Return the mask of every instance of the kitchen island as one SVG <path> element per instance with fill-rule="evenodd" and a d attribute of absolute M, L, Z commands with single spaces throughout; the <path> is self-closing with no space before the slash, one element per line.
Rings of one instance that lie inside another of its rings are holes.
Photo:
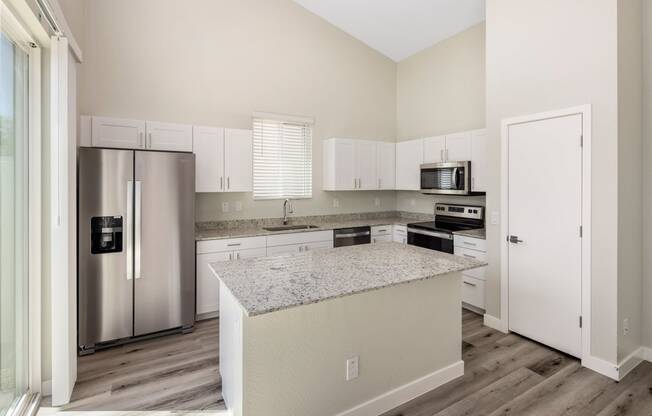
<path fill-rule="evenodd" d="M 461 346 L 461 272 L 485 265 L 480 262 L 413 246 L 391 243 L 314 250 L 306 253 L 211 264 L 220 282 L 220 367 L 224 401 L 234 415 L 348 415 L 379 414 L 462 375 Z"/>

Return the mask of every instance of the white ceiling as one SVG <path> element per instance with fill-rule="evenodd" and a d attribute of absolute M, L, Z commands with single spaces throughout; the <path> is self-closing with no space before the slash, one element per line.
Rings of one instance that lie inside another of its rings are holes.
<path fill-rule="evenodd" d="M 485 19 L 485 0 L 293 0 L 305 8 L 390 58 L 397 62 L 436 43 L 468 28 Z"/>

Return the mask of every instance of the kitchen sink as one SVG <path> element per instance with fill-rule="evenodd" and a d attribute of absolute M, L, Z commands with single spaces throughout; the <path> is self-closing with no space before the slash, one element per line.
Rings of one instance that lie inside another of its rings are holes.
<path fill-rule="evenodd" d="M 278 231 L 300 230 L 319 228 L 318 226 L 312 225 L 286 225 L 282 226 L 270 227 L 265 227 L 262 229 L 273 232 Z"/>

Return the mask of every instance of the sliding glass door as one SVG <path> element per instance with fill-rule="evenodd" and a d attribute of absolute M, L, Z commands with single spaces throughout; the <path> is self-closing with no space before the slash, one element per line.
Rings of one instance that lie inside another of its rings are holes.
<path fill-rule="evenodd" d="M 28 387 L 28 264 L 27 259 L 28 229 L 28 95 L 29 64 L 27 52 L 13 40 L 11 32 L 5 27 L 1 27 L 0 44 L 0 415 L 4 415 L 16 400 L 26 392 Z"/>

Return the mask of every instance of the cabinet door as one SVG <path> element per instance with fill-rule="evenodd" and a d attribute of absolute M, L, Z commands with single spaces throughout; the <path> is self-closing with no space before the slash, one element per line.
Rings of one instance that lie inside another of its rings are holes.
<path fill-rule="evenodd" d="M 321 242 L 313 242 L 305 244 L 303 250 L 301 251 L 308 251 L 316 249 L 325 248 L 333 248 L 333 242 L 331 241 L 323 241 Z"/>
<path fill-rule="evenodd" d="M 423 163 L 439 163 L 444 161 L 445 157 L 444 153 L 446 148 L 446 136 L 437 136 L 423 139 Z"/>
<path fill-rule="evenodd" d="M 102 117 L 92 117 L 91 136 L 92 145 L 96 147 L 120 148 L 129 149 L 140 149 L 145 148 L 145 132 L 146 126 L 145 121 L 139 120 L 122 119 Z"/>
<path fill-rule="evenodd" d="M 382 242 L 389 242 L 393 241 L 393 236 L 391 235 L 380 235 L 382 236 L 378 236 L 372 237 L 371 242 L 373 244 L 379 243 Z"/>
<path fill-rule="evenodd" d="M 420 190 L 420 166 L 423 162 L 423 140 L 415 140 L 400 142 L 396 144 L 396 190 Z"/>
<path fill-rule="evenodd" d="M 472 154 L 471 159 L 472 191 L 479 192 L 486 192 L 487 170 L 487 150 L 488 152 L 486 129 L 473 131 L 472 134 Z"/>
<path fill-rule="evenodd" d="M 303 250 L 303 247 L 307 244 L 291 244 L 293 245 L 277 246 L 271 247 L 267 247 L 267 256 L 274 256 L 286 254 L 298 253 Z"/>
<path fill-rule="evenodd" d="M 330 143 L 333 161 L 330 165 L 334 171 L 331 174 L 333 178 L 333 189 L 339 191 L 346 191 L 356 189 L 357 179 L 355 170 L 355 141 L 350 139 L 335 139 Z"/>
<path fill-rule="evenodd" d="M 217 253 L 198 254 L 196 258 L 197 263 L 196 310 L 196 315 L 218 312 L 219 308 L 219 280 L 209 267 L 210 263 L 225 261 L 229 261 L 232 257 L 232 252 L 221 252 Z"/>
<path fill-rule="evenodd" d="M 253 189 L 253 153 L 252 130 L 230 129 L 226 128 L 224 134 L 224 140 L 225 192 L 251 192 Z"/>
<path fill-rule="evenodd" d="M 189 125 L 146 121 L 147 143 L 147 149 L 156 150 L 192 152 L 192 126 Z"/>
<path fill-rule="evenodd" d="M 471 160 L 472 153 L 471 150 L 471 132 L 463 132 L 449 135 L 446 135 L 446 148 L 445 153 L 446 157 L 446 161 L 467 161 Z"/>
<path fill-rule="evenodd" d="M 378 185 L 378 189 L 391 190 L 395 189 L 396 181 L 395 182 L 396 168 L 396 147 L 395 143 L 379 143 L 377 146 L 377 163 Z"/>
<path fill-rule="evenodd" d="M 377 162 L 376 158 L 377 146 L 376 142 L 363 140 L 356 140 L 356 165 L 357 189 L 364 190 L 378 189 L 377 172 Z"/>
<path fill-rule="evenodd" d="M 257 248 L 253 249 L 249 249 L 241 250 L 234 251 L 233 255 L 235 260 L 253 258 L 265 257 L 267 253 L 266 248 Z"/>
<path fill-rule="evenodd" d="M 195 126 L 193 129 L 193 152 L 195 155 L 195 167 L 196 171 L 195 178 L 195 189 L 197 193 L 206 192 L 220 192 L 224 190 L 224 129 L 220 128 Z"/>

